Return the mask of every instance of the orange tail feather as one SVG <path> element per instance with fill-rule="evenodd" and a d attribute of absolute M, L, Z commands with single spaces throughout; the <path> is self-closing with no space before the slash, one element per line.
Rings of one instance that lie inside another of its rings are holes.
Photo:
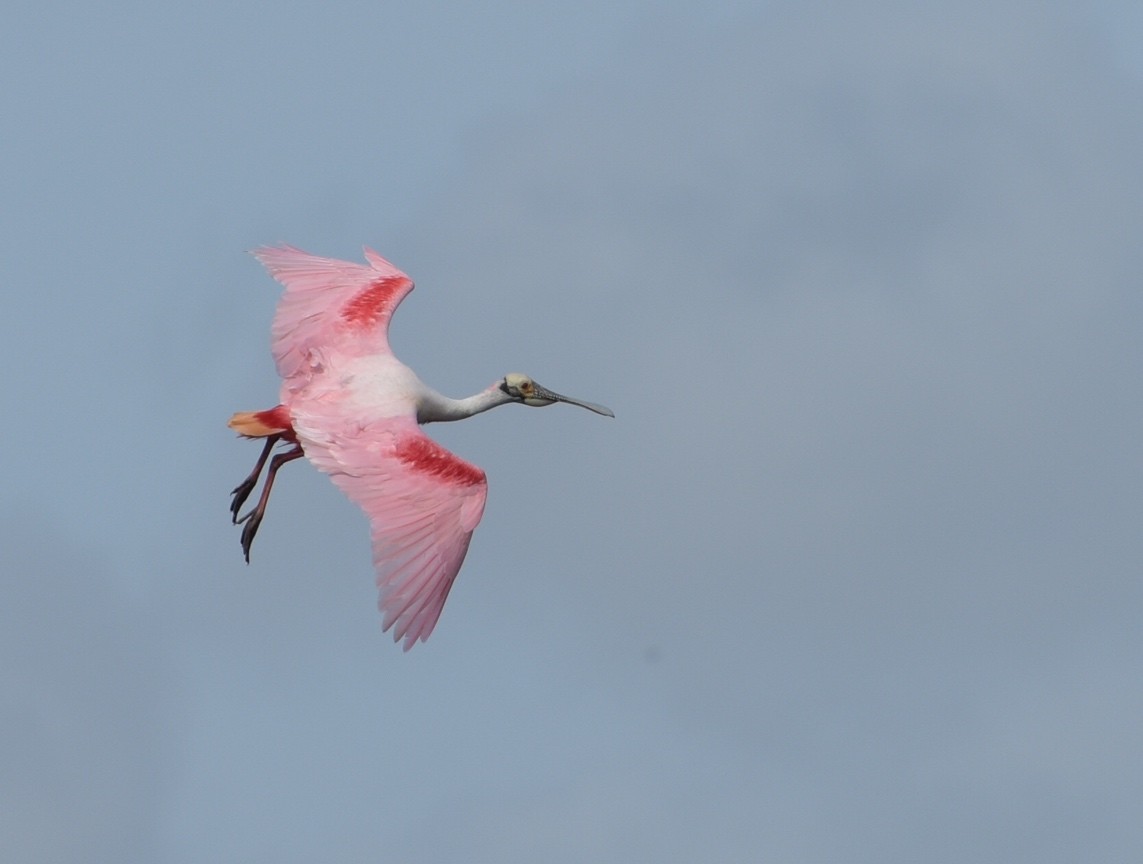
<path fill-rule="evenodd" d="M 272 409 L 253 412 L 236 412 L 228 422 L 228 426 L 244 437 L 254 438 L 268 437 L 272 435 L 281 435 L 291 440 L 294 434 L 288 413 L 284 407 L 280 405 Z"/>

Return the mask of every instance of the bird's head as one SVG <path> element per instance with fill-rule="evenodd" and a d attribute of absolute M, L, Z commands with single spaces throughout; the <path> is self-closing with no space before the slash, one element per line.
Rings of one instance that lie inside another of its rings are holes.
<path fill-rule="evenodd" d="M 518 373 L 508 373 L 499 385 L 500 390 L 516 401 L 534 407 L 542 407 L 561 402 L 579 406 L 605 416 L 614 417 L 613 412 L 606 407 L 560 395 L 541 386 L 525 375 Z"/>

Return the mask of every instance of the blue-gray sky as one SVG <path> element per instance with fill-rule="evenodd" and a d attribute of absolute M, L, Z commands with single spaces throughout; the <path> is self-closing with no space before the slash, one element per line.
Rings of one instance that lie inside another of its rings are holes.
<path fill-rule="evenodd" d="M 5 453 L 0 491 L 0 859 L 31 862 L 865 862 L 1120 862 L 1143 858 L 1143 583 L 1143 291 L 1143 15 L 1129 2 L 813 3 L 497 3 L 488 5 L 351 3 L 146 5 L 27 4 L 10 10 L 1 33 L 0 340 Z M 279 240 L 340 258 L 374 246 L 419 283 L 393 323 L 396 351 L 438 390 L 464 396 L 511 370 L 616 410 L 615 422 L 573 409 L 505 409 L 430 432 L 490 474 L 489 507 L 433 639 L 405 655 L 379 630 L 364 517 L 308 465 L 285 469 L 248 568 L 227 515 L 228 494 L 258 453 L 224 428 L 231 411 L 272 406 L 278 392 L 267 343 L 277 288 L 243 250 Z"/>

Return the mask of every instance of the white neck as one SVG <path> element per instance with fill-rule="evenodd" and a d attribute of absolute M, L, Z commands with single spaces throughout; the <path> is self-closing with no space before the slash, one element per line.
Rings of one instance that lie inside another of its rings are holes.
<path fill-rule="evenodd" d="M 453 399 L 432 391 L 421 396 L 418 404 L 417 423 L 425 423 L 460 420 L 516 400 L 500 389 L 499 381 L 480 393 L 460 399 Z"/>

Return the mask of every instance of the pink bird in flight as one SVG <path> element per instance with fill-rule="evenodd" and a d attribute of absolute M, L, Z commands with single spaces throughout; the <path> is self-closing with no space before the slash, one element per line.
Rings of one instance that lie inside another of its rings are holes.
<path fill-rule="evenodd" d="M 368 515 L 383 625 L 406 650 L 432 633 L 486 504 L 487 482 L 484 471 L 446 450 L 423 433 L 419 424 L 463 419 L 504 404 L 517 403 L 538 407 L 564 402 L 614 417 L 608 408 L 553 393 L 520 373 L 509 374 L 478 394 L 455 400 L 430 389 L 390 351 L 387 332 L 393 312 L 414 287 L 410 278 L 372 250 L 364 249 L 368 265 L 314 256 L 289 246 L 259 248 L 253 253 L 285 288 L 272 324 L 272 353 L 281 379 L 280 404 L 268 410 L 235 413 L 227 425 L 245 437 L 266 440 L 252 473 L 232 491 L 232 521 L 243 524 L 241 543 L 246 561 L 265 511 L 274 479 L 281 466 L 304 455 Z M 240 509 L 255 488 L 267 460 L 270 466 L 257 505 L 240 518 Z M 270 457 L 277 443 L 289 445 Z"/>

